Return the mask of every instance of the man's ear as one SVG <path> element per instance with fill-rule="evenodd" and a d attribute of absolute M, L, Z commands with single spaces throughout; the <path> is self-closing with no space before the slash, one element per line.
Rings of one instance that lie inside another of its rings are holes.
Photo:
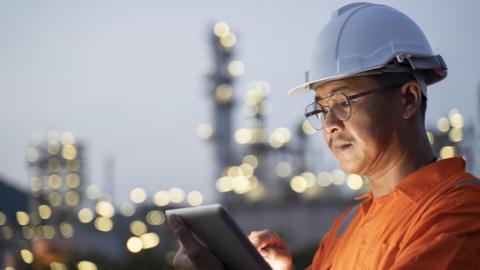
<path fill-rule="evenodd" d="M 400 96 L 402 104 L 402 117 L 405 119 L 409 119 L 418 112 L 420 113 L 422 98 L 422 93 L 420 85 L 416 81 L 412 80 L 407 82 L 401 87 L 400 92 Z"/>

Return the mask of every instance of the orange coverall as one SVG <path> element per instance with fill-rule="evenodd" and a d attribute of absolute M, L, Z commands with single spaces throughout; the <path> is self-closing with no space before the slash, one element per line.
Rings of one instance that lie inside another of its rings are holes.
<path fill-rule="evenodd" d="M 340 216 L 322 240 L 309 270 L 325 269 L 480 269 L 480 183 L 479 179 L 465 172 L 465 162 L 462 158 L 456 157 L 435 162 L 423 167 L 404 178 L 391 194 L 376 198 L 369 193 L 355 199 L 364 200 L 349 209 Z"/>

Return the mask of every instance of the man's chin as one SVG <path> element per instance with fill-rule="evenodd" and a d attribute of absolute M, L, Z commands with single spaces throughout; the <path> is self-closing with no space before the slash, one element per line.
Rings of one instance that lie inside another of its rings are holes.
<path fill-rule="evenodd" d="M 339 165 L 342 171 L 343 171 L 350 174 L 360 174 L 361 169 L 358 163 L 352 160 L 348 160 L 338 159 Z"/>

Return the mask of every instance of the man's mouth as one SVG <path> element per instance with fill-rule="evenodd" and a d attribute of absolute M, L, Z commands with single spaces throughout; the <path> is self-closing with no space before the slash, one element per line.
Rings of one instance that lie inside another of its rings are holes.
<path fill-rule="evenodd" d="M 334 152 L 338 152 L 343 151 L 352 146 L 352 144 L 350 143 L 344 143 L 340 144 L 334 145 L 333 146 L 332 148 Z"/>

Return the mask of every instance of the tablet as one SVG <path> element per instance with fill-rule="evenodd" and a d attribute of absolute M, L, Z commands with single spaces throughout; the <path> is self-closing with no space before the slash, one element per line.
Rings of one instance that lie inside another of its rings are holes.
<path fill-rule="evenodd" d="M 167 216 L 174 214 L 180 217 L 189 228 L 196 238 L 198 238 L 224 265 L 228 270 L 271 270 L 271 268 L 266 262 L 253 245 L 222 206 L 218 204 L 211 205 L 183 208 L 168 210 L 165 212 Z"/>

